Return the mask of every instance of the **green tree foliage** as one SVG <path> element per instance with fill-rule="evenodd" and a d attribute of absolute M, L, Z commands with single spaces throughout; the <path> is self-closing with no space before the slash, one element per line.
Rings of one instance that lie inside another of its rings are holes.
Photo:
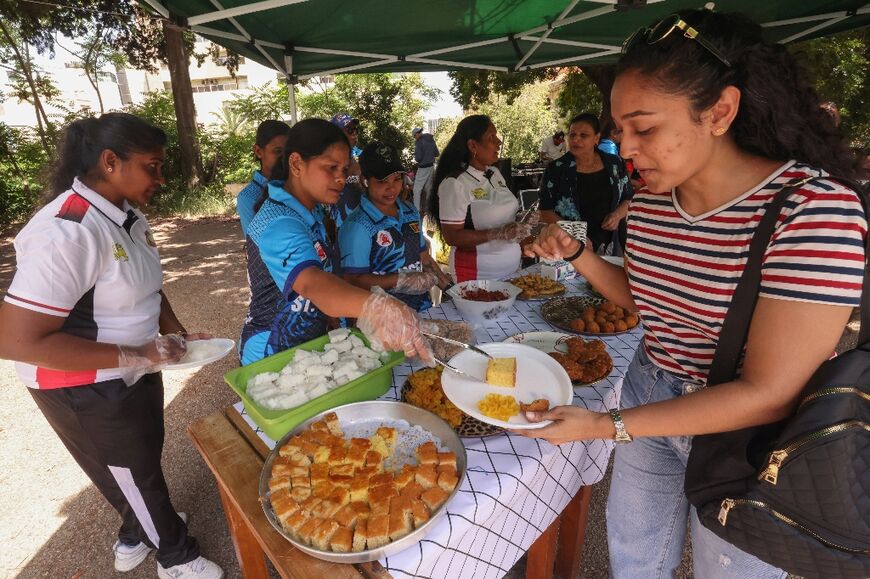
<path fill-rule="evenodd" d="M 791 50 L 808 71 L 822 100 L 836 102 L 841 115 L 843 132 L 848 136 L 855 147 L 870 147 L 870 82 L 867 77 L 870 66 L 870 26 L 861 29 L 799 43 L 792 46 Z"/>
<path fill-rule="evenodd" d="M 602 111 L 603 98 L 600 90 L 586 74 L 580 69 L 572 69 L 561 81 L 560 91 L 556 100 L 558 113 L 564 125 L 574 116 L 580 113 L 591 112 L 597 115 Z"/>
<path fill-rule="evenodd" d="M 27 218 L 37 204 L 42 188 L 40 177 L 40 171 L 47 158 L 45 152 L 36 136 L 21 129 L 11 127 L 0 122 L 0 173 L 3 177 L 0 181 L 0 224 L 21 221 Z"/>
<path fill-rule="evenodd" d="M 456 101 L 466 110 L 471 109 L 489 100 L 490 96 L 494 94 L 502 95 L 511 105 L 527 85 L 546 80 L 552 80 L 556 78 L 559 69 L 549 68 L 542 68 L 525 71 L 513 72 L 503 72 L 479 70 L 470 70 L 454 71 L 447 73 L 453 82 L 450 92 Z"/>
<path fill-rule="evenodd" d="M 233 95 L 233 99 L 225 104 L 226 108 L 245 119 L 255 127 L 264 120 L 273 119 L 291 119 L 291 109 L 287 85 L 282 82 L 271 82 L 258 87 L 254 87 L 249 93 L 241 95 Z M 297 98 L 300 93 L 297 88 Z"/>

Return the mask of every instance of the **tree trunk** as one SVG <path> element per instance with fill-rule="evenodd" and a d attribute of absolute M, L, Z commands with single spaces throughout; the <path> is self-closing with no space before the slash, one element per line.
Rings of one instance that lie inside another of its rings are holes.
<path fill-rule="evenodd" d="M 21 71 L 25 78 L 31 90 L 37 123 L 39 136 L 44 150 L 46 154 L 49 158 L 53 158 L 53 148 L 48 137 L 47 132 L 49 128 L 49 121 L 41 102 L 30 65 L 30 59 L 29 54 L 23 54 L 16 42 L 18 39 L 13 37 L 0 18 L 0 32 L 2 32 L 7 42 L 12 49 Z M 27 48 L 25 43 L 22 48 L 25 52 Z"/>
<path fill-rule="evenodd" d="M 203 169 L 201 156 L 197 138 L 196 116 L 189 74 L 189 59 L 184 44 L 181 28 L 164 19 L 163 28 L 167 53 L 167 60 L 170 76 L 175 109 L 181 156 L 181 169 L 183 182 L 187 188 L 199 184 L 203 179 Z"/>
<path fill-rule="evenodd" d="M 600 118 L 602 126 L 612 124 L 610 105 L 610 95 L 615 78 L 615 66 L 611 65 L 593 65 L 582 68 L 583 73 L 594 83 L 601 93 L 602 97 L 602 110 Z"/>

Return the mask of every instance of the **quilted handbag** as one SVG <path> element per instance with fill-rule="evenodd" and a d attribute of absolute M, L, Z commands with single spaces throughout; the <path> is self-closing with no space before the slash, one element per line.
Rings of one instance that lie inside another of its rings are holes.
<path fill-rule="evenodd" d="M 807 578 L 870 577 L 870 285 L 866 265 L 862 295 L 861 328 L 856 348 L 823 363 L 804 387 L 795 414 L 778 423 L 723 433 L 694 436 L 687 467 L 684 489 L 702 524 L 729 543 L 781 569 Z M 804 182 L 785 186 L 771 202 L 751 242 L 749 259 L 729 308 L 708 380 L 708 387 L 735 379 L 758 294 L 761 276 L 761 261 L 787 195 Z M 867 196 L 860 194 L 867 216 Z M 838 179 L 859 192 L 853 183 Z"/>

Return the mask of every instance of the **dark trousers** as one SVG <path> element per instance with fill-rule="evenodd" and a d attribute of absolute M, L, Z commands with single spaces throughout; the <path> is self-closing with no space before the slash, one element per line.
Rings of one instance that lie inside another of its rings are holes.
<path fill-rule="evenodd" d="M 148 374 L 128 388 L 122 380 L 112 380 L 88 385 L 47 390 L 28 389 L 39 408 L 75 460 L 106 499 L 123 518 L 118 537 L 122 544 L 133 545 L 143 542 L 157 551 L 156 560 L 165 568 L 191 561 L 199 556 L 199 547 L 172 506 L 161 466 L 161 457 L 164 440 L 163 405 L 163 387 L 161 374 Z"/>

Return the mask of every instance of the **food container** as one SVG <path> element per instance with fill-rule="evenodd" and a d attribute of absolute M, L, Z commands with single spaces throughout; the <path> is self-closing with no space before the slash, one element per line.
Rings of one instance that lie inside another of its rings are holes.
<path fill-rule="evenodd" d="M 541 276 L 550 279 L 557 281 L 572 279 L 577 276 L 576 269 L 568 262 L 564 260 L 541 260 L 541 267 L 540 265 Z"/>
<path fill-rule="evenodd" d="M 297 349 L 312 351 L 322 351 L 324 346 L 329 342 L 329 337 L 325 335 L 308 342 L 231 371 L 224 376 L 226 382 L 241 398 L 247 412 L 258 426 L 273 440 L 277 440 L 300 423 L 315 415 L 345 404 L 368 400 L 373 400 L 384 394 L 392 384 L 392 368 L 404 360 L 404 354 L 392 352 L 381 357 L 382 366 L 323 395 L 294 408 L 283 410 L 272 410 L 259 405 L 247 393 L 247 383 L 254 375 L 266 372 L 278 372 L 292 360 Z M 367 347 L 369 343 L 362 333 L 354 329 L 351 333 L 362 339 Z"/>
<path fill-rule="evenodd" d="M 388 401 L 371 401 L 346 405 L 334 409 L 343 429 L 355 422 L 369 422 L 379 419 L 387 421 L 404 420 L 412 426 L 417 425 L 428 431 L 440 440 L 442 446 L 447 448 L 456 455 L 458 483 L 447 499 L 428 521 L 407 535 L 382 547 L 359 552 L 339 553 L 316 549 L 293 538 L 284 530 L 271 507 L 268 484 L 274 460 L 279 456 L 279 450 L 288 439 L 297 434 L 313 422 L 322 418 L 325 412 L 312 417 L 297 426 L 283 437 L 267 457 L 259 481 L 259 495 L 266 517 L 275 529 L 298 549 L 314 557 L 331 562 L 351 564 L 373 561 L 398 553 L 420 542 L 446 513 L 448 507 L 457 494 L 465 477 L 467 462 L 466 451 L 459 437 L 447 423 L 433 413 L 405 403 Z"/>
<path fill-rule="evenodd" d="M 453 299 L 456 306 L 465 319 L 472 323 L 481 324 L 498 319 L 508 312 L 513 305 L 518 295 L 522 292 L 521 288 L 507 282 L 492 280 L 472 280 L 459 283 L 447 290 Z M 489 291 L 501 291 L 508 294 L 508 298 L 504 300 L 486 302 L 471 300 L 463 297 L 465 293 L 477 289 L 483 289 Z"/>

